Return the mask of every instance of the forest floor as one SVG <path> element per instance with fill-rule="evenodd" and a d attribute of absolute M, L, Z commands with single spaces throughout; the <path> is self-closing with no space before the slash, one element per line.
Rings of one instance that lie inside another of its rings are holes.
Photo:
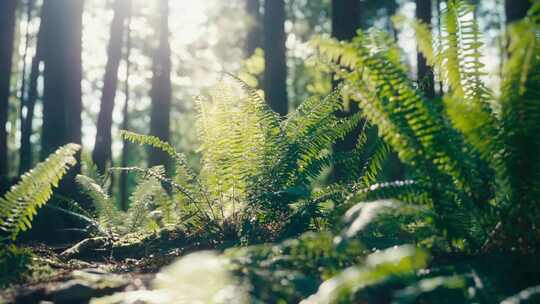
<path fill-rule="evenodd" d="M 148 237 L 132 242 L 123 241 L 112 245 L 104 243 L 101 239 L 87 239 L 73 246 L 59 246 L 53 247 L 40 244 L 27 245 L 34 253 L 32 265 L 27 274 L 22 276 L 14 283 L 0 292 L 0 303 L 15 303 L 28 304 L 48 302 L 57 303 L 87 303 L 93 298 L 111 295 L 117 292 L 152 289 L 151 283 L 158 271 L 164 266 L 171 264 L 176 258 L 194 250 L 216 248 L 216 244 L 211 244 L 197 241 L 179 231 L 166 230 L 157 235 Z M 91 246 L 83 246 L 89 242 Z"/>
<path fill-rule="evenodd" d="M 160 268 L 172 262 L 180 254 L 173 252 L 167 255 L 159 256 L 150 255 L 139 259 L 127 258 L 121 260 L 107 259 L 96 260 L 90 259 L 74 259 L 64 260 L 55 249 L 42 246 L 36 247 L 31 247 L 37 255 L 32 271 L 32 275 L 24 277 L 19 282 L 0 292 L 0 298 L 9 303 L 19 303 L 23 304 L 41 303 L 45 301 L 56 303 L 87 303 L 91 298 L 104 296 L 123 291 L 140 290 L 146 290 L 151 288 L 151 282 Z"/>

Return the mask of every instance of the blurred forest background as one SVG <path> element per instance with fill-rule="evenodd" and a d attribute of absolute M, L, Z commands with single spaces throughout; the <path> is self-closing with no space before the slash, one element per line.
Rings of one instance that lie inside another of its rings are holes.
<path fill-rule="evenodd" d="M 386 0 L 382 1 L 326 0 L 243 0 L 167 1 L 117 0 L 113 1 L 71 0 L 5 0 L 0 3 L 0 167 L 0 191 L 6 190 L 19 176 L 60 146 L 68 142 L 83 143 L 82 160 L 92 160 L 103 174 L 111 166 L 168 164 L 167 155 L 156 150 L 150 151 L 122 141 L 118 131 L 124 129 L 153 135 L 170 142 L 188 157 L 189 163 L 196 168 L 199 164 L 197 156 L 198 139 L 193 127 L 196 118 L 195 97 L 214 85 L 226 73 L 235 74 L 252 86 L 260 89 L 273 109 L 284 116 L 309 95 L 328 95 L 334 85 L 331 74 L 312 59 L 313 52 L 307 43 L 314 35 L 329 34 L 341 40 L 350 40 L 358 29 L 380 28 L 391 33 L 402 48 L 412 79 L 418 79 L 428 97 L 438 94 L 442 88 L 435 81 L 422 55 L 417 55 L 414 31 L 405 27 L 398 30 L 393 27 L 391 17 L 397 13 L 418 18 L 430 24 L 436 33 L 440 22 L 438 11 L 446 5 L 444 0 Z M 527 0 L 484 0 L 476 2 L 478 22 L 487 39 L 485 57 L 490 78 L 486 80 L 495 88 L 500 80 L 497 76 L 502 65 L 499 59 L 507 43 L 499 38 L 505 23 L 523 17 L 530 4 Z M 130 176 L 120 172 L 112 180 L 118 204 L 124 205 L 135 183 Z M 337 151 L 350 149 L 354 139 L 350 136 L 333 147 Z M 76 191 L 68 178 L 60 192 Z M 340 168 L 334 168 L 334 175 L 327 178 L 340 178 Z M 393 175 L 403 175 L 397 162 Z M 355 111 L 355 104 L 348 110 Z"/>

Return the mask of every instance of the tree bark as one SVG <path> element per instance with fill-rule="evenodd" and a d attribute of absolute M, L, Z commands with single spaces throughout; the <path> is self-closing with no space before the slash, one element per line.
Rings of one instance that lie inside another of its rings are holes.
<path fill-rule="evenodd" d="M 21 175 L 31 169 L 33 162 L 33 158 L 31 144 L 31 136 L 33 132 L 33 123 L 35 104 L 38 97 L 38 79 L 40 75 L 40 67 L 43 57 L 43 39 L 45 25 L 42 14 L 36 42 L 36 51 L 32 60 L 27 92 L 23 96 L 23 100 L 22 104 L 26 107 L 26 115 L 21 118 L 21 137 L 19 173 Z"/>
<path fill-rule="evenodd" d="M 25 44 L 22 59 L 23 64 L 22 65 L 20 93 L 20 107 L 19 116 L 21 127 L 21 136 L 23 131 L 25 117 L 27 114 L 27 104 L 26 106 L 27 98 L 27 60 L 31 37 L 30 32 L 30 27 L 29 25 L 32 19 L 33 5 L 33 0 L 28 0 L 26 4 L 26 17 L 25 40 Z M 21 172 L 21 166 L 19 166 L 19 172 Z M 23 150 L 21 148 L 19 151 Z"/>
<path fill-rule="evenodd" d="M 170 113 L 172 93 L 170 72 L 171 74 L 171 53 L 169 41 L 169 29 L 168 25 L 169 11 L 169 7 L 168 0 L 160 0 L 159 5 L 160 14 L 159 27 L 159 45 L 154 55 L 153 62 L 153 71 L 151 95 L 152 103 L 151 111 L 150 134 L 159 138 L 165 141 L 169 141 L 170 137 Z M 165 152 L 155 149 L 149 149 L 149 164 L 152 166 L 159 165 L 163 165 L 168 169 L 167 172 L 170 172 L 170 160 L 168 156 Z"/>
<path fill-rule="evenodd" d="M 59 147 L 67 143 L 81 143 L 81 130 L 82 122 L 81 117 L 82 105 L 81 94 L 82 66 L 81 58 L 82 44 L 82 19 L 84 0 L 43 0 L 43 17 L 46 23 L 46 30 L 44 34 L 43 56 L 44 68 L 43 113 L 41 159 L 45 158 Z M 76 165 L 62 181 L 59 193 L 77 199 L 81 198 L 74 181 L 74 177 L 80 170 L 80 161 Z M 89 207 L 90 202 L 81 202 L 85 207 Z M 76 160 L 80 160 L 80 153 L 79 153 Z"/>
<path fill-rule="evenodd" d="M 433 70 L 428 66 L 427 61 L 423 54 L 417 50 L 417 80 L 425 95 L 430 99 L 435 98 L 434 77 Z M 430 30 L 432 28 L 431 24 L 432 16 L 432 4 L 431 0 L 416 0 L 416 18 L 429 26 Z"/>
<path fill-rule="evenodd" d="M 126 23 L 126 28 L 125 32 L 126 40 L 125 54 L 126 72 L 126 77 L 124 86 L 125 104 L 124 102 L 122 128 L 124 130 L 128 130 L 130 121 L 129 116 L 130 86 L 129 88 L 130 70 L 131 64 L 130 66 L 131 40 L 131 29 L 132 7 L 131 1 L 128 2 L 128 17 Z M 120 203 L 122 210 L 128 210 L 128 172 L 123 169 L 120 173 Z M 128 167 L 129 161 L 129 148 L 130 142 L 124 139 L 122 148 L 121 163 L 121 167 Z"/>
<path fill-rule="evenodd" d="M 101 101 L 101 108 L 98 116 L 97 131 L 94 148 L 92 156 L 94 162 L 101 173 L 105 172 L 108 163 L 112 161 L 112 152 L 111 148 L 112 144 L 111 132 L 112 126 L 112 118 L 115 102 L 116 93 L 118 84 L 118 71 L 122 55 L 122 51 L 124 32 L 124 24 L 127 14 L 127 2 L 130 0 L 116 0 L 114 3 L 114 15 L 110 29 L 110 37 L 107 54 L 107 63 L 105 69 L 105 73 Z"/>
<path fill-rule="evenodd" d="M 511 23 L 519 20 L 523 18 L 527 15 L 527 11 L 531 8 L 532 3 L 531 0 L 506 0 L 505 3 L 505 7 L 506 19 L 507 23 Z"/>
<path fill-rule="evenodd" d="M 44 158 L 61 146 L 70 142 L 81 143 L 81 90 L 82 68 L 81 55 L 82 45 L 81 41 L 82 25 L 83 0 L 45 0 L 43 6 L 43 17 L 47 25 L 44 35 L 43 57 L 44 65 L 43 119 L 42 147 L 41 158 Z"/>
<path fill-rule="evenodd" d="M 10 78 L 12 74 L 12 59 L 14 48 L 14 38 L 17 0 L 2 0 L 0 3 L 0 182 L 6 182 L 2 180 L 7 179 L 8 171 L 8 162 L 7 131 L 6 126 L 8 118 L 10 91 Z"/>
<path fill-rule="evenodd" d="M 266 0 L 264 4 L 264 46 L 265 58 L 264 89 L 267 102 L 273 110 L 283 116 L 288 113 L 287 86 L 286 46 L 285 24 L 286 17 L 284 0 Z"/>
<path fill-rule="evenodd" d="M 262 47 L 262 28 L 261 21 L 260 4 L 260 0 L 246 0 L 246 12 L 249 18 L 248 26 L 249 28 L 246 39 L 245 53 L 247 59 L 249 57 L 254 53 L 257 48 Z"/>

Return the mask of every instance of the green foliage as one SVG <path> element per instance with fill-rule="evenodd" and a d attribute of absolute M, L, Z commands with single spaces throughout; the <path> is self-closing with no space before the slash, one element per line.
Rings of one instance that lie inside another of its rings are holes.
<path fill-rule="evenodd" d="M 270 109 L 256 91 L 234 76 L 229 76 L 236 85 L 223 82 L 212 91 L 209 98 L 198 98 L 199 114 L 197 129 L 201 143 L 199 150 L 201 154 L 201 169 L 198 176 L 188 167 L 183 156 L 175 151 L 172 146 L 154 137 L 122 131 L 124 139 L 140 144 L 150 145 L 166 152 L 176 160 L 177 166 L 176 175 L 171 179 L 162 175 L 156 178 L 170 186 L 184 216 L 191 219 L 182 224 L 213 223 L 210 227 L 227 234 L 225 226 L 232 225 L 248 241 L 253 236 L 262 241 L 267 238 L 284 237 L 289 233 L 297 233 L 310 229 L 313 219 L 321 216 L 321 204 L 333 199 L 338 204 L 348 192 L 349 187 L 342 185 L 331 185 L 325 189 L 315 189 L 314 182 L 323 172 L 334 164 L 344 163 L 351 167 L 352 181 L 365 186 L 377 177 L 389 147 L 381 143 L 372 151 L 373 156 L 368 163 L 363 163 L 362 152 L 366 136 L 361 136 L 358 146 L 353 152 L 332 155 L 329 150 L 334 142 L 342 138 L 359 124 L 361 115 L 339 118 L 334 114 L 343 107 L 337 91 L 324 98 L 311 98 L 303 102 L 297 110 L 284 119 Z"/>
<path fill-rule="evenodd" d="M 24 248 L 20 248 L 13 245 L 0 245 L 0 287 L 3 288 L 9 285 L 22 278 L 24 275 L 30 268 L 34 255 L 31 250 Z"/>
<path fill-rule="evenodd" d="M 95 303 L 116 303 L 128 299 L 156 299 L 156 302 L 180 302 L 184 299 L 199 300 L 211 303 L 224 303 L 226 299 L 234 299 L 235 303 L 353 303 L 361 301 L 372 303 L 379 303 L 385 299 L 392 299 L 399 303 L 413 303 L 418 299 L 429 299 L 428 295 L 435 290 L 457 290 L 457 294 L 444 294 L 454 301 L 464 300 L 462 290 L 467 288 L 464 277 L 443 272 L 425 273 L 420 274 L 419 270 L 428 265 L 429 257 L 425 251 L 410 245 L 392 247 L 386 250 L 369 252 L 359 242 L 352 240 L 343 245 L 329 232 L 308 232 L 294 239 L 289 239 L 276 244 L 265 244 L 246 247 L 231 248 L 220 254 L 201 252 L 187 255 L 160 272 L 154 284 L 156 290 L 143 293 L 124 293 L 103 299 Z M 344 232 L 353 229 L 359 232 L 372 224 L 375 217 L 369 218 L 355 213 L 354 208 L 348 218 L 363 221 L 364 228 L 352 223 L 345 223 Z M 204 280 L 204 289 L 199 288 Z"/>
<path fill-rule="evenodd" d="M 152 175 L 160 176 L 164 175 L 164 169 L 161 167 L 155 167 L 148 170 L 151 174 L 147 174 L 141 176 L 140 180 L 130 198 L 130 204 L 128 210 L 124 211 L 120 209 L 98 182 L 91 178 L 83 175 L 77 175 L 76 180 L 83 191 L 94 203 L 96 213 L 95 216 L 99 224 L 99 231 L 104 231 L 113 235 L 124 235 L 132 233 L 145 234 L 152 233 L 165 226 L 178 224 L 178 220 L 175 215 L 174 209 L 175 207 L 158 179 Z"/>
<path fill-rule="evenodd" d="M 347 268 L 341 273 L 321 284 L 318 291 L 313 295 L 306 299 L 306 302 L 323 303 L 333 303 L 354 301 L 354 294 L 362 291 L 369 287 L 385 281 L 394 276 L 401 276 L 413 274 L 417 270 L 427 266 L 428 255 L 423 251 L 410 246 L 400 246 L 373 253 L 367 256 L 364 262 L 360 267 L 354 266 Z"/>
<path fill-rule="evenodd" d="M 380 37 L 385 35 L 374 32 L 362 33 L 349 44 L 323 38 L 314 41 L 319 53 L 330 62 L 339 77 L 345 81 L 345 94 L 358 101 L 365 117 L 378 128 L 380 135 L 398 152 L 401 159 L 412 167 L 416 187 L 422 194 L 421 204 L 433 208 L 436 226 L 449 240 L 453 247 L 475 251 L 492 249 L 501 245 L 507 250 L 517 247 L 524 252 L 534 251 L 540 240 L 537 225 L 540 215 L 537 201 L 540 187 L 538 175 L 539 141 L 538 122 L 540 105 L 537 71 L 540 67 L 538 3 L 529 13 L 529 17 L 510 28 L 510 57 L 505 66 L 500 97 L 496 97 L 482 81 L 485 74 L 481 61 L 482 41 L 474 15 L 474 8 L 465 1 L 449 1 L 446 9 L 442 11 L 442 35 L 433 38 L 425 23 L 412 22 L 420 42 L 419 46 L 443 83 L 446 93 L 442 99 L 427 100 L 408 77 L 404 68 L 396 58 L 395 46 Z"/>
<path fill-rule="evenodd" d="M 7 233 L 10 239 L 14 240 L 21 231 L 25 231 L 31 227 L 31 222 L 37 211 L 41 207 L 51 198 L 53 191 L 53 187 L 57 187 L 60 181 L 70 167 L 76 163 L 75 154 L 81 147 L 75 144 L 67 144 L 52 154 L 44 161 L 40 163 L 33 169 L 23 175 L 20 182 L 13 186 L 0 200 L 0 229 Z"/>
<path fill-rule="evenodd" d="M 81 189 L 91 198 L 94 204 L 101 225 L 108 227 L 114 227 L 120 223 L 119 213 L 118 215 L 114 202 L 110 198 L 108 194 L 102 188 L 98 183 L 89 177 L 82 175 L 77 175 L 76 180 Z"/>
<path fill-rule="evenodd" d="M 132 301 L 143 300 L 153 303 L 167 302 L 174 303 L 187 299 L 215 303 L 226 303 L 228 298 L 235 303 L 459 303 L 496 303 L 502 300 L 512 303 L 534 299 L 538 291 L 538 287 L 530 287 L 518 293 L 519 287 L 509 283 L 514 278 L 518 278 L 524 274 L 523 266 L 513 260 L 504 264 L 502 260 L 509 260 L 508 256 L 495 257 L 487 256 L 457 260 L 450 264 L 437 262 L 423 249 L 410 245 L 392 246 L 388 248 L 367 250 L 355 238 L 371 234 L 370 226 L 377 225 L 377 220 L 390 221 L 385 215 L 388 211 L 402 209 L 404 205 L 389 201 L 380 201 L 372 203 L 361 203 L 349 210 L 344 217 L 343 232 L 337 238 L 330 232 L 307 232 L 296 238 L 283 241 L 276 244 L 266 244 L 228 249 L 222 254 L 203 252 L 187 255 L 160 272 L 154 283 L 156 290 L 120 293 L 110 297 L 98 300 L 94 303 L 120 303 L 128 299 Z M 532 267 L 531 261 L 526 261 L 524 265 Z"/>
<path fill-rule="evenodd" d="M 333 237 L 331 233 L 313 233 L 309 232 L 295 239 L 290 239 L 274 245 L 260 245 L 243 248 L 234 248 L 223 253 L 231 262 L 231 270 L 250 285 L 252 298 L 265 303 L 284 303 L 297 302 L 316 292 L 318 285 L 326 278 L 333 276 L 341 269 L 360 261 L 363 249 L 358 243 L 351 243 L 345 248 L 337 251 L 333 243 Z"/>

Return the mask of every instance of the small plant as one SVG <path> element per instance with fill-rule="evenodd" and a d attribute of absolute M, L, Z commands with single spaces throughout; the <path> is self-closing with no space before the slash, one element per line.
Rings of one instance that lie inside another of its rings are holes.
<path fill-rule="evenodd" d="M 128 210 L 124 211 L 120 209 L 110 197 L 99 182 L 87 176 L 79 175 L 76 177 L 76 181 L 84 192 L 91 198 L 94 203 L 96 214 L 96 218 L 101 231 L 105 231 L 113 235 L 125 235 L 131 233 L 142 233 L 142 234 L 155 232 L 164 226 L 177 224 L 176 214 L 173 209 L 173 204 L 158 179 L 152 176 L 160 176 L 164 174 L 163 167 L 156 167 L 149 170 L 149 174 L 143 175 L 131 196 Z"/>

